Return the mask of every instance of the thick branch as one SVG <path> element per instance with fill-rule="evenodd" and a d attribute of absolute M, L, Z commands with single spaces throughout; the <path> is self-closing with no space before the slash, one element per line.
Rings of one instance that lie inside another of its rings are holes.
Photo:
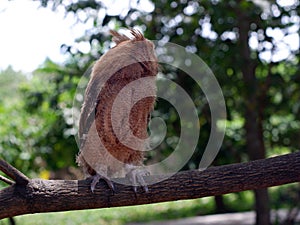
<path fill-rule="evenodd" d="M 271 158 L 253 161 L 248 163 L 234 164 L 217 167 L 213 167 L 201 172 L 197 170 L 187 171 L 181 172 L 163 181 L 149 186 L 149 193 L 139 192 L 136 198 L 131 187 L 115 183 L 116 191 L 114 196 L 105 183 L 101 181 L 93 194 L 90 190 L 90 183 L 87 179 L 78 181 L 74 180 L 47 180 L 33 179 L 26 185 L 15 184 L 0 191 L 0 219 L 28 213 L 48 212 L 99 208 L 135 205 L 178 200 L 198 198 L 248 190 L 265 188 L 300 181 L 300 152 L 299 152 Z M 158 179 L 158 176 L 150 176 L 145 179 Z"/>
<path fill-rule="evenodd" d="M 5 173 L 5 174 L 11 178 L 18 184 L 22 185 L 26 185 L 29 181 L 29 179 L 21 172 L 9 164 L 5 161 L 1 159 L 0 160 L 0 170 Z"/>

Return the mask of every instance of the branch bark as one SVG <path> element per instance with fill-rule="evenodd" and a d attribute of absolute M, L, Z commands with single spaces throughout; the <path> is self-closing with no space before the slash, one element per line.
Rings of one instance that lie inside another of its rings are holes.
<path fill-rule="evenodd" d="M 114 195 L 103 181 L 99 182 L 94 193 L 90 192 L 90 181 L 86 180 L 50 180 L 32 179 L 26 184 L 16 183 L 0 191 L 0 219 L 30 213 L 50 212 L 74 210 L 112 207 L 145 204 L 178 200 L 198 198 L 255 189 L 259 189 L 296 182 L 300 182 L 300 152 L 288 154 L 267 159 L 258 160 L 246 163 L 234 164 L 216 167 L 211 167 L 204 171 L 195 170 L 180 172 L 173 176 L 163 181 L 150 185 L 148 193 L 139 192 L 136 197 L 131 187 L 115 183 L 116 192 Z M 146 181 L 150 179 L 158 179 L 167 175 L 154 176 L 146 177 Z"/>
<path fill-rule="evenodd" d="M 14 182 L 7 178 L 1 175 L 0 176 L 0 181 L 2 181 L 10 185 L 14 184 Z"/>
<path fill-rule="evenodd" d="M 11 178 L 18 184 L 22 185 L 26 185 L 29 181 L 29 179 L 21 172 L 12 166 L 2 159 L 0 159 L 0 170 L 5 173 L 5 174 Z M 8 179 L 5 179 L 5 178 L 1 176 L 1 180 L 5 181 L 6 182 L 12 182 Z"/>

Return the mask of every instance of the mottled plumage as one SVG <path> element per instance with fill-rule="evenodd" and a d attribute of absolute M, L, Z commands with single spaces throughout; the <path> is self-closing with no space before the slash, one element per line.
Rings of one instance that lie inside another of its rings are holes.
<path fill-rule="evenodd" d="M 80 152 L 77 158 L 77 162 L 82 168 L 86 176 L 94 176 L 91 186 L 92 192 L 99 179 L 105 179 L 110 187 L 113 189 L 113 185 L 110 181 L 111 177 L 127 174 L 134 185 L 141 185 L 146 187 L 142 178 L 145 172 L 140 170 L 136 170 L 134 166 L 142 166 L 144 157 L 142 150 L 146 150 L 147 126 L 150 113 L 153 109 L 156 89 L 155 80 L 158 66 L 153 43 L 146 39 L 139 31 L 132 29 L 130 34 L 134 37 L 130 38 L 115 31 L 111 31 L 116 46 L 111 49 L 98 60 L 95 64 L 92 71 L 91 77 L 86 90 L 79 123 Z M 147 92 L 147 97 L 142 95 Z M 148 78 L 144 80 L 140 78 Z"/>

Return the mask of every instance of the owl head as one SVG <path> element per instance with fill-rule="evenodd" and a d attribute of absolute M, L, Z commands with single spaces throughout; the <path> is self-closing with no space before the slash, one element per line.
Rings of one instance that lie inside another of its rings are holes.
<path fill-rule="evenodd" d="M 154 76 L 158 73 L 158 62 L 157 58 L 155 54 L 154 45 L 151 41 L 145 38 L 141 32 L 135 29 L 130 29 L 130 33 L 132 37 L 127 36 L 116 31 L 110 30 L 110 34 L 113 36 L 112 39 L 117 45 L 112 49 L 119 55 L 123 55 L 122 56 L 129 61 L 134 61 L 137 63 L 150 73 Z"/>

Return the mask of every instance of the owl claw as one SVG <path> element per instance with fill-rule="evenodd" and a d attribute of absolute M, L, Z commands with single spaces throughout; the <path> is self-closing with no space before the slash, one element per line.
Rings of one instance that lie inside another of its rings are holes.
<path fill-rule="evenodd" d="M 147 194 L 149 191 L 148 187 L 143 177 L 145 176 L 149 176 L 150 175 L 149 171 L 148 171 L 144 169 L 131 169 L 126 175 L 126 176 L 132 184 L 133 186 L 133 190 L 136 196 L 137 192 L 137 188 L 138 186 L 142 186 L 143 189 Z"/>
<path fill-rule="evenodd" d="M 114 194 L 115 190 L 114 185 L 111 180 L 104 176 L 97 174 L 93 176 L 92 177 L 91 187 L 90 187 L 92 192 L 94 193 L 94 191 L 96 187 L 96 186 L 100 179 L 103 179 L 107 184 Z"/>

